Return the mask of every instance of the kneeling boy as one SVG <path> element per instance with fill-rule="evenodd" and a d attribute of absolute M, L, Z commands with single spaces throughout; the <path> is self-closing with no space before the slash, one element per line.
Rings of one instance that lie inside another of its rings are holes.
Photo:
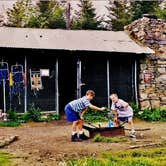
<path fill-rule="evenodd" d="M 110 95 L 110 100 L 111 98 L 112 102 L 111 110 L 113 110 L 115 114 L 115 120 L 114 118 L 115 123 L 119 125 L 121 121 L 124 122 L 125 122 L 125 121 L 129 123 L 131 127 L 130 137 L 134 138 L 136 137 L 135 132 L 133 121 L 133 110 L 129 104 L 123 100 L 118 98 L 118 95 L 115 93 L 114 93 Z"/>

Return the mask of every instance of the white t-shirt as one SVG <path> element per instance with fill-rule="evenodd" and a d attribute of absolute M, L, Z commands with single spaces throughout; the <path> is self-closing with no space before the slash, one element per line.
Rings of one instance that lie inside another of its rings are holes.
<path fill-rule="evenodd" d="M 133 116 L 133 108 L 132 110 L 131 106 L 129 106 L 126 108 L 125 108 L 122 106 L 126 104 L 126 102 L 121 99 L 118 99 L 118 102 L 114 103 L 112 103 L 111 109 L 114 110 L 116 110 L 118 114 L 118 117 L 126 117 Z"/>

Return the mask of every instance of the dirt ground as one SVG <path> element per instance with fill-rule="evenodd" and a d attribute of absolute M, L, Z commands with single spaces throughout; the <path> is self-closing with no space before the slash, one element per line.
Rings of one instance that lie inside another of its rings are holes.
<path fill-rule="evenodd" d="M 166 123 L 157 122 L 153 123 L 147 122 L 143 122 L 135 119 L 135 128 L 138 129 L 146 128 L 150 128 L 152 130 L 142 131 L 137 131 L 137 139 L 132 140 L 128 137 L 129 131 L 125 129 L 125 134 L 128 138 L 128 141 L 124 143 L 95 143 L 91 139 L 87 141 L 81 142 L 70 142 L 71 132 L 71 125 L 64 120 L 57 121 L 46 123 L 26 123 L 19 127 L 14 128 L 8 127 L 0 127 L 0 136 L 5 136 L 18 135 L 20 139 L 1 149 L 0 148 L 0 152 L 8 152 L 13 155 L 12 159 L 14 163 L 14 165 L 19 166 L 58 166 L 62 165 L 63 161 L 67 159 L 76 158 L 80 158 L 86 156 L 95 156 L 101 152 L 112 151 L 116 151 L 128 149 L 132 145 L 162 142 L 163 139 L 166 139 Z M 126 123 L 125 128 L 130 128 Z M 89 133 L 85 130 L 86 134 Z M 101 125 L 106 125 L 105 123 Z"/>

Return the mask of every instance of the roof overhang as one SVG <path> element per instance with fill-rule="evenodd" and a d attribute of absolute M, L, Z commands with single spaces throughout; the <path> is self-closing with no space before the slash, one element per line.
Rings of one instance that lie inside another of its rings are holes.
<path fill-rule="evenodd" d="M 24 28 L 2 27 L 0 27 L 0 47 L 21 48 L 44 49 L 66 50 L 77 51 L 91 51 L 114 52 L 132 53 L 139 54 L 153 54 L 154 52 L 153 50 L 147 47 L 140 46 L 131 39 L 130 38 L 125 32 L 121 31 L 116 32 L 112 31 L 107 31 L 85 30 L 68 30 L 50 29 L 46 29 Z"/>

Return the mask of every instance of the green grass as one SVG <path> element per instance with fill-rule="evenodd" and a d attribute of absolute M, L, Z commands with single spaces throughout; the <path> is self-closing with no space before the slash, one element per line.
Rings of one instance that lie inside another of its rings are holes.
<path fill-rule="evenodd" d="M 11 166 L 11 159 L 10 161 L 11 155 L 7 153 L 0 153 L 0 166 Z"/>
<path fill-rule="evenodd" d="M 1 123 L 0 121 L 0 126 L 3 127 L 17 127 L 21 125 L 21 123 L 16 121 L 2 121 Z"/>
<path fill-rule="evenodd" d="M 128 139 L 125 137 L 106 137 L 98 135 L 96 135 L 93 139 L 94 142 L 100 142 L 113 143 L 126 142 Z"/>
<path fill-rule="evenodd" d="M 128 150 L 114 153 L 108 152 L 102 154 L 96 158 L 85 158 L 77 160 L 71 160 L 67 162 L 67 166 L 165 166 L 166 164 L 166 147 L 161 148 L 144 149 L 134 150 Z"/>

